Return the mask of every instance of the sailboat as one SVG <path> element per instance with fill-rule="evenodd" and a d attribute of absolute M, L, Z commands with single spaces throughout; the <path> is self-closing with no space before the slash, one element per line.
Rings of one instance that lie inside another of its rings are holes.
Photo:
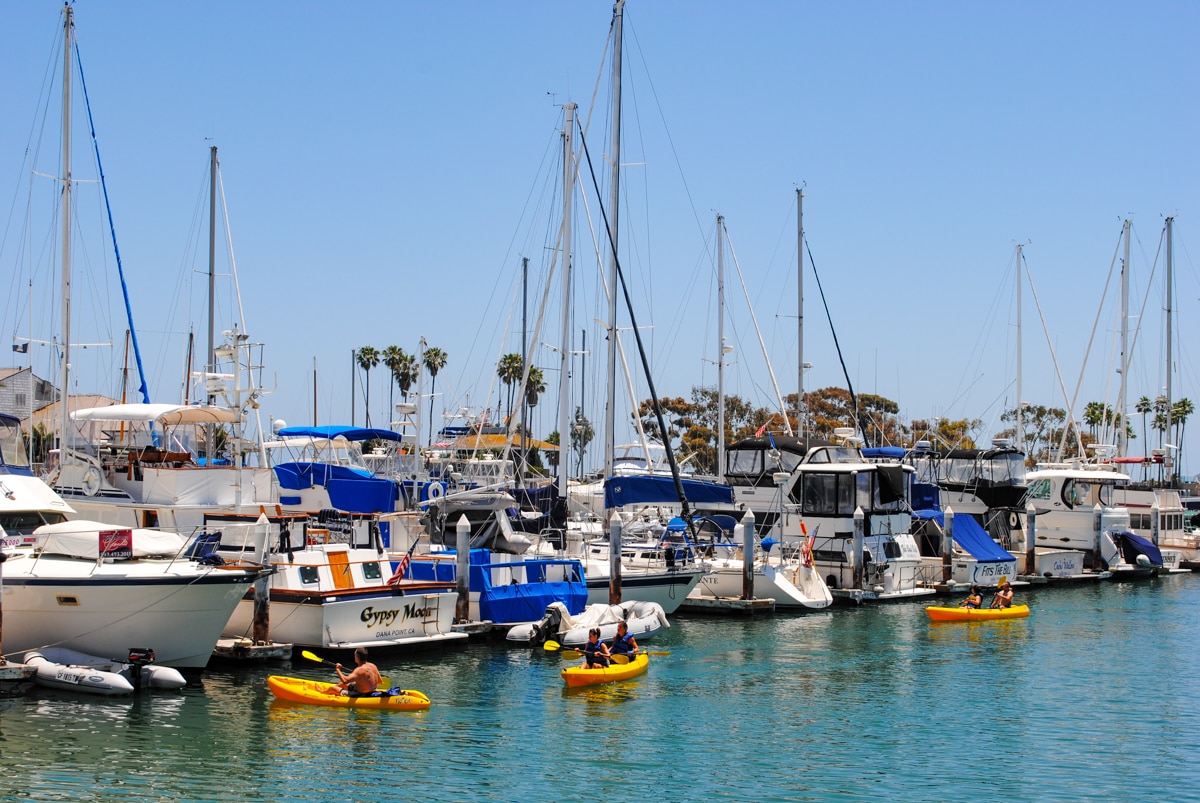
<path fill-rule="evenodd" d="M 23 437 L 18 420 L 0 416 L 0 525 L 0 548 L 4 553 L 4 624 L 2 649 L 9 655 L 58 646 L 102 657 L 126 655 L 134 645 L 153 649 L 159 663 L 195 674 L 206 666 L 218 636 L 237 603 L 261 571 L 261 566 L 223 567 L 197 560 L 187 552 L 188 541 L 177 534 L 137 527 L 121 528 L 91 520 L 68 520 L 76 511 L 34 474 L 24 458 Z M 74 37 L 73 7 L 64 8 L 63 60 L 62 263 L 62 394 L 70 387 L 70 312 L 71 200 L 73 185 L 70 163 L 70 120 L 71 66 Z M 65 397 L 61 406 L 63 443 L 68 439 Z"/>

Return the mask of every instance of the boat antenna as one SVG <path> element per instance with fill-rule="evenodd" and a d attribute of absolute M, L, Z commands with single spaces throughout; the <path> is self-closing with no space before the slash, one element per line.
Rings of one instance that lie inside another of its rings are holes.
<path fill-rule="evenodd" d="M 677 462 L 671 444 L 662 410 L 650 370 L 642 337 L 636 321 L 633 305 L 615 247 L 605 208 L 602 202 L 597 202 L 608 237 L 608 241 L 615 271 L 630 319 L 630 325 L 633 331 L 659 429 L 662 439 L 676 492 L 681 505 L 681 517 L 684 521 L 693 540 L 697 537 L 687 497 L 683 487 Z M 582 128 L 579 127 L 581 147 L 587 161 L 592 182 L 598 198 L 601 196 L 593 165 Z M 615 330 L 609 333 L 611 338 L 616 336 Z"/>

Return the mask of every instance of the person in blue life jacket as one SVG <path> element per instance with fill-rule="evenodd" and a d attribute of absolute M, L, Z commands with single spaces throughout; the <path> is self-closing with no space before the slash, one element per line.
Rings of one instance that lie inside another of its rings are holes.
<path fill-rule="evenodd" d="M 617 626 L 617 633 L 613 640 L 613 644 L 610 651 L 613 654 L 631 656 L 636 655 L 639 651 L 638 645 L 634 636 L 628 632 L 628 627 L 627 622 L 623 620 Z"/>
<path fill-rule="evenodd" d="M 979 609 L 982 605 L 982 595 L 979 586 L 973 584 L 969 595 L 964 601 L 960 603 L 960 607 L 964 607 L 972 609 Z"/>
<path fill-rule="evenodd" d="M 583 647 L 584 659 L 584 668 L 590 669 L 607 668 L 610 664 L 610 652 L 606 644 L 600 641 L 601 628 L 595 627 L 590 629 L 588 641 Z"/>

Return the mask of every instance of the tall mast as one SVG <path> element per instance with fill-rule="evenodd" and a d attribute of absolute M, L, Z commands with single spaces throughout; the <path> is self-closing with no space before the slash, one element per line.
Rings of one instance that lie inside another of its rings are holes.
<path fill-rule="evenodd" d="M 558 492 L 561 499 L 566 500 L 568 496 L 570 428 L 571 385 L 570 366 L 571 321 L 570 316 L 572 257 L 572 209 L 574 188 L 573 132 L 575 121 L 576 103 L 566 103 L 564 107 L 563 158 L 562 285 L 562 320 L 560 358 L 558 428 L 559 436 L 558 453 Z"/>
<path fill-rule="evenodd" d="M 1170 438 L 1172 423 L 1172 349 L 1173 327 L 1172 317 L 1173 297 L 1173 216 L 1168 216 L 1166 220 L 1166 370 L 1165 386 L 1166 404 L 1165 435 Z M 1170 480 L 1174 478 L 1172 449 L 1164 448 L 1164 457 L 1167 479 Z"/>
<path fill-rule="evenodd" d="M 60 464 L 66 453 L 69 418 L 71 299 L 71 207 L 72 190 L 71 163 L 71 56 L 73 37 L 73 8 L 69 5 L 64 5 L 64 41 L 62 135 L 63 144 L 62 155 L 61 226 L 62 230 L 61 283 L 62 345 L 60 408 L 61 422 L 59 446 Z"/>
<path fill-rule="evenodd" d="M 1126 456 L 1127 450 L 1126 428 L 1124 424 L 1126 408 L 1127 376 L 1129 363 L 1128 344 L 1128 305 L 1130 258 L 1131 221 L 1127 219 L 1124 223 L 1124 260 L 1121 273 L 1120 298 L 1120 378 L 1118 386 L 1116 415 L 1120 423 L 1116 421 L 1111 422 L 1116 430 L 1117 456 Z"/>
<path fill-rule="evenodd" d="M 1022 260 L 1023 245 L 1018 243 L 1016 249 L 1016 315 L 1017 319 L 1016 334 L 1016 406 L 1015 429 L 1015 442 L 1017 450 L 1023 452 L 1023 413 L 1022 390 Z"/>
<path fill-rule="evenodd" d="M 803 194 L 801 188 L 796 189 L 798 210 L 797 221 L 798 253 L 798 367 L 797 402 L 797 433 L 799 438 L 803 439 L 805 432 L 804 409 L 803 401 L 804 389 L 804 350 L 803 346 L 804 322 L 804 295 L 803 290 L 804 240 L 802 208 Z"/>
<path fill-rule="evenodd" d="M 214 312 L 215 304 L 215 264 L 216 218 L 217 152 L 216 146 L 211 146 L 210 151 L 210 206 L 208 296 L 208 338 L 206 356 L 205 384 L 206 404 L 210 406 L 214 405 L 216 400 L 214 390 L 216 369 Z M 215 458 L 215 426 L 208 423 L 205 427 L 205 447 L 206 467 L 213 467 Z"/>
<path fill-rule="evenodd" d="M 717 475 L 720 482 L 724 482 L 725 474 L 725 408 L 724 385 L 724 364 L 725 350 L 724 323 L 725 315 L 723 241 L 724 227 L 724 217 L 718 213 L 717 220 L 717 277 L 718 299 L 718 355 L 717 366 L 718 388 L 718 425 Z"/>
<path fill-rule="evenodd" d="M 522 323 L 521 346 L 522 369 L 526 376 L 530 376 L 529 356 L 527 338 L 527 309 L 528 263 L 528 257 L 522 257 Z M 517 487 L 523 487 L 523 479 L 526 472 L 528 449 L 528 407 L 527 403 L 528 393 L 523 393 L 521 400 L 520 422 L 521 438 L 520 463 L 517 468 Z"/>
<path fill-rule="evenodd" d="M 614 42 L 613 83 L 613 113 L 611 198 L 608 218 L 609 232 L 609 298 L 610 304 L 608 324 L 606 426 L 604 469 L 606 478 L 612 474 L 615 446 L 615 420 L 617 341 L 617 295 L 618 291 L 617 268 L 617 253 L 618 237 L 621 99 L 623 8 L 625 0 L 617 0 L 613 9 L 612 36 Z"/>

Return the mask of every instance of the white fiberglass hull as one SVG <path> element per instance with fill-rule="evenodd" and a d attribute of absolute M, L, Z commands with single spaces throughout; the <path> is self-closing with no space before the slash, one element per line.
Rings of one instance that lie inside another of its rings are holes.
<path fill-rule="evenodd" d="M 622 598 L 658 603 L 668 615 L 675 612 L 709 570 L 699 568 L 686 568 L 663 570 L 646 570 L 635 568 L 623 567 L 621 577 Z M 608 604 L 610 600 L 610 583 L 607 565 L 596 561 L 586 561 L 585 568 L 588 590 L 588 604 Z"/>
<path fill-rule="evenodd" d="M 759 563 L 754 566 L 753 596 L 758 599 L 774 599 L 776 610 L 809 610 L 828 608 L 834 600 L 828 588 L 814 568 L 801 565 L 781 567 Z M 741 560 L 730 559 L 712 561 L 714 571 L 703 578 L 692 593 L 693 598 L 712 597 L 738 598 L 742 597 L 744 564 Z"/>
<path fill-rule="evenodd" d="M 223 628 L 255 576 L 253 571 L 200 566 L 189 561 L 160 559 L 102 562 L 48 555 L 12 554 L 3 566 L 4 647 L 6 654 L 35 651 L 48 646 L 60 646 L 97 656 L 123 655 L 132 647 L 153 649 L 159 664 L 197 673 L 205 667 Z"/>

